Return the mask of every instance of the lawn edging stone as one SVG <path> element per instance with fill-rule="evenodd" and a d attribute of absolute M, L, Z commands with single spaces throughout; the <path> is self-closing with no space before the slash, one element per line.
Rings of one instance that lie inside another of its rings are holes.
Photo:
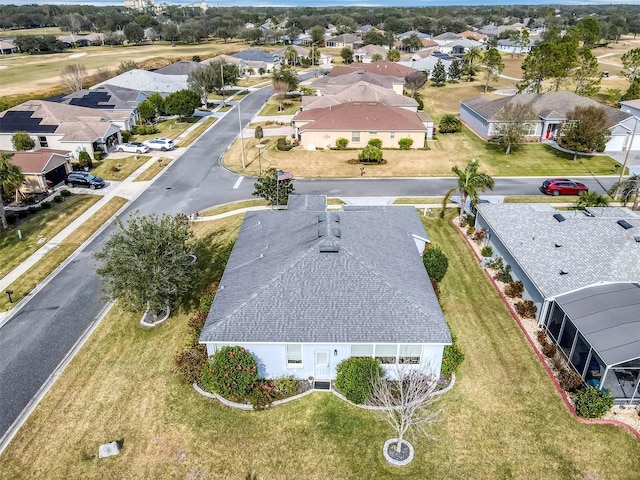
<path fill-rule="evenodd" d="M 398 442 L 398 438 L 391 438 L 386 441 L 383 447 L 383 454 L 388 463 L 394 466 L 405 466 L 413 460 L 414 456 L 414 449 L 411 443 L 406 440 L 402 440 L 402 446 L 408 446 L 409 452 L 407 458 L 400 460 L 394 459 L 389 453 L 389 449 L 391 445 Z"/>
<path fill-rule="evenodd" d="M 225 406 L 232 408 L 246 411 L 250 411 L 254 410 L 253 406 L 250 404 L 234 402 L 223 397 L 218 394 L 203 390 L 198 384 L 194 383 L 193 388 L 200 394 L 208 398 L 216 399 Z M 271 403 L 269 407 L 281 405 L 301 398 L 314 392 L 314 389 L 309 389 L 301 393 L 281 400 L 277 400 Z"/>
<path fill-rule="evenodd" d="M 471 243 L 471 239 L 466 234 L 452 219 L 450 223 L 462 236 L 478 261 L 480 266 L 494 288 L 500 296 L 505 305 L 533 350 L 539 361 L 550 378 L 556 389 L 572 416 L 584 424 L 589 424 L 614 425 L 625 428 L 640 441 L 640 432 L 627 423 L 622 422 L 615 420 L 593 419 L 587 419 L 579 416 L 569 398 L 545 360 L 543 355 L 539 350 L 515 311 L 504 294 L 498 286 L 488 271 L 480 265 L 482 258 L 478 253 Z"/>

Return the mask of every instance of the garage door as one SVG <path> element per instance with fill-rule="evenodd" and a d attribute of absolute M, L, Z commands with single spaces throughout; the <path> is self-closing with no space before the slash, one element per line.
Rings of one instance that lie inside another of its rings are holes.
<path fill-rule="evenodd" d="M 66 176 L 66 172 L 65 165 L 63 164 L 57 167 L 49 172 L 45 174 L 45 178 L 47 181 L 51 181 L 54 186 L 62 182 Z"/>
<path fill-rule="evenodd" d="M 610 151 L 619 152 L 623 150 L 624 143 L 627 135 L 616 135 L 611 137 L 608 143 L 607 141 L 606 151 Z"/>

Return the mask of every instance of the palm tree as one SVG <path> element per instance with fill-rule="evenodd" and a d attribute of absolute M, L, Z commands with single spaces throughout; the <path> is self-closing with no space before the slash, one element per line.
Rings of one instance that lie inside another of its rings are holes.
<path fill-rule="evenodd" d="M 608 199 L 604 196 L 596 192 L 582 191 L 573 207 L 579 210 L 583 210 L 588 207 L 607 207 L 609 203 Z"/>
<path fill-rule="evenodd" d="M 444 218 L 445 213 L 445 209 L 451 195 L 457 191 L 461 197 L 461 204 L 459 220 L 463 220 L 464 212 L 467 198 L 471 198 L 471 207 L 473 210 L 479 201 L 479 193 L 488 189 L 492 190 L 494 185 L 494 181 L 492 177 L 485 173 L 478 171 L 479 162 L 474 159 L 462 170 L 456 166 L 451 169 L 457 175 L 457 186 L 452 188 L 446 193 L 444 197 L 440 214 L 440 218 Z"/>
<path fill-rule="evenodd" d="M 284 57 L 288 64 L 293 66 L 296 64 L 298 56 L 297 51 L 292 46 L 288 46 L 290 47 L 287 47 L 284 53 Z"/>
<path fill-rule="evenodd" d="M 21 172 L 19 167 L 18 167 L 10 162 L 11 155 L 4 153 L 0 153 L 0 218 L 3 229 L 7 229 L 8 225 L 6 219 L 4 205 L 2 198 L 2 194 L 12 195 L 25 179 Z"/>
<path fill-rule="evenodd" d="M 611 196 L 615 199 L 619 193 L 622 197 L 623 206 L 626 206 L 630 199 L 634 196 L 634 202 L 631 210 L 640 210 L 640 175 L 636 174 L 629 177 L 628 179 L 618 182 L 612 186 L 608 193 Z"/>
<path fill-rule="evenodd" d="M 481 49 L 478 47 L 470 47 L 467 51 L 462 57 L 463 63 L 462 71 L 465 76 L 467 76 L 467 79 L 470 83 L 477 72 L 478 72 L 479 68 L 475 63 L 476 61 L 480 61 L 483 56 Z"/>
<path fill-rule="evenodd" d="M 442 116 L 442 117 L 438 125 L 438 129 L 440 133 L 455 133 L 461 131 L 462 127 L 462 123 L 455 114 L 446 114 Z"/>

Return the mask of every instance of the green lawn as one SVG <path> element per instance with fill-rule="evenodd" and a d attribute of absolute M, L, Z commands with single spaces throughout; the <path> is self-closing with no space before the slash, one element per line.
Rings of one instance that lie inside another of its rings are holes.
<path fill-rule="evenodd" d="M 141 154 L 137 160 L 135 155 L 123 158 L 110 158 L 108 157 L 100 161 L 94 161 L 93 163 L 94 167 L 91 172 L 94 175 L 110 181 L 121 181 L 125 179 L 152 157 Z"/>
<path fill-rule="evenodd" d="M 271 98 L 263 108 L 258 115 L 261 116 L 288 115 L 293 115 L 300 111 L 301 103 L 301 99 L 300 95 L 287 95 L 282 103 L 283 107 L 282 112 L 280 109 L 280 102 L 274 98 Z"/>
<path fill-rule="evenodd" d="M 130 140 L 140 142 L 158 137 L 164 137 L 174 139 L 190 127 L 201 119 L 201 117 L 188 117 L 181 120 L 174 118 L 160 122 L 156 125 L 158 130 L 156 133 L 147 135 L 134 135 Z"/>
<path fill-rule="evenodd" d="M 139 316 L 113 308 L 1 456 L 4 478 L 197 478 L 218 479 L 245 478 L 248 471 L 255 471 L 260 479 L 389 479 L 393 478 L 484 479 L 631 479 L 640 471 L 640 443 L 624 429 L 606 425 L 585 425 L 572 418 L 541 365 L 466 245 L 446 220 L 425 220 L 432 241 L 442 247 L 451 263 L 441 289 L 444 312 L 466 355 L 455 388 L 444 396 L 439 404 L 444 410 L 440 422 L 433 430 L 434 440 L 415 440 L 416 457 L 410 465 L 401 469 L 387 465 L 382 456 L 382 443 L 393 434 L 385 424 L 374 421 L 370 412 L 346 405 L 329 393 L 316 393 L 288 404 L 263 412 L 240 412 L 200 396 L 174 374 L 173 355 L 189 341 L 188 314 L 181 309 L 164 325 L 147 331 L 138 325 Z M 223 245 L 232 240 L 240 225 L 241 215 L 220 221 L 193 224 L 199 237 L 205 240 L 209 249 L 198 253 L 201 268 L 210 268 L 211 281 L 220 273 L 220 262 L 212 261 Z M 114 440 L 125 440 L 121 456 L 102 460 L 95 458 L 99 444 Z"/>
<path fill-rule="evenodd" d="M 40 236 L 48 241 L 95 203 L 100 200 L 100 196 L 83 194 L 69 196 L 61 203 L 51 203 L 52 209 L 42 210 L 36 214 L 29 217 L 20 225 L 0 234 L 0 277 L 3 277 L 42 246 L 37 243 Z M 17 229 L 22 233 L 22 240 L 19 239 Z"/>

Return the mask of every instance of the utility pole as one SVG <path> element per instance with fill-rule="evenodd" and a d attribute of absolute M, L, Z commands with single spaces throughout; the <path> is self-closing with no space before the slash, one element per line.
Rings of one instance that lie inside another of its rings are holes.
<path fill-rule="evenodd" d="M 226 104 L 226 102 L 224 93 L 224 89 L 225 85 L 224 83 L 223 64 L 220 65 L 221 75 L 221 90 L 223 98 L 223 108 Z"/>
<path fill-rule="evenodd" d="M 626 169 L 629 156 L 630 152 L 632 148 L 636 133 L 638 122 L 638 117 L 634 115 L 635 122 L 634 127 L 631 138 L 627 147 L 623 165 L 621 169 L 616 189 L 613 196 L 613 200 L 617 199 L 620 189 L 620 185 L 622 181 L 622 178 Z"/>

